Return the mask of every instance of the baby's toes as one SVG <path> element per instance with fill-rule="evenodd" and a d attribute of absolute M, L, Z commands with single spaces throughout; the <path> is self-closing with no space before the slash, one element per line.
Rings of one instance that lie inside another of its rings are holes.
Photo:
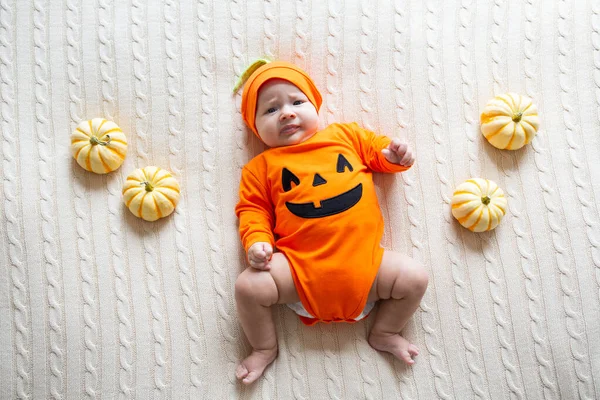
<path fill-rule="evenodd" d="M 401 359 L 406 363 L 410 365 L 414 364 L 415 361 L 413 360 L 411 354 L 408 352 L 410 351 L 401 351 L 400 354 Z"/>
<path fill-rule="evenodd" d="M 247 369 L 243 364 L 239 364 L 236 369 L 236 378 L 239 380 L 247 377 L 249 373 Z"/>
<path fill-rule="evenodd" d="M 411 356 L 415 356 L 419 355 L 419 351 L 418 347 L 412 344 L 410 344 L 408 350 Z"/>
<path fill-rule="evenodd" d="M 242 381 L 245 384 L 250 384 L 254 382 L 257 378 L 259 378 L 261 374 L 255 371 L 250 371 L 247 375 Z"/>

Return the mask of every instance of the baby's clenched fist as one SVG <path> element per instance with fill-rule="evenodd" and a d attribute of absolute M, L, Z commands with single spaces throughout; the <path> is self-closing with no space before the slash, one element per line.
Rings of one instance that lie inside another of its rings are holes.
<path fill-rule="evenodd" d="M 408 167 L 412 166 L 415 160 L 415 156 L 411 148 L 408 144 L 404 143 L 398 138 L 394 138 L 388 146 L 388 147 L 382 150 L 382 152 L 386 159 L 391 163 L 392 163 Z"/>
<path fill-rule="evenodd" d="M 249 248 L 247 253 L 250 266 L 253 268 L 261 270 L 270 270 L 271 266 L 269 262 L 272 256 L 273 252 L 272 247 L 270 243 L 262 242 L 256 242 Z"/>

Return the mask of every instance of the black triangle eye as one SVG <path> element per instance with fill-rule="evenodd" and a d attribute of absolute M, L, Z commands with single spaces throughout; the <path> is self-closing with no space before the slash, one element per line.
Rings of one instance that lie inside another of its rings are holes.
<path fill-rule="evenodd" d="M 315 187 L 324 184 L 328 183 L 327 182 L 319 173 L 315 174 L 312 185 Z"/>
<path fill-rule="evenodd" d="M 285 192 L 290 191 L 292 187 L 292 182 L 298 185 L 300 184 L 300 180 L 290 171 L 286 168 L 283 168 L 282 175 L 282 186 Z"/>
<path fill-rule="evenodd" d="M 353 167 L 352 166 L 346 158 L 341 154 L 339 154 L 337 162 L 337 167 L 336 169 L 338 173 L 342 173 L 344 172 L 346 167 L 350 170 L 348 171 L 353 171 Z"/>

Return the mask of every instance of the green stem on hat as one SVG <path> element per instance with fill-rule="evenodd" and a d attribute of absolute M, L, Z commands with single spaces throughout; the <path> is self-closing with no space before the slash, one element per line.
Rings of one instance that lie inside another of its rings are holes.
<path fill-rule="evenodd" d="M 268 63 L 272 61 L 266 58 L 260 58 L 252 63 L 242 74 L 235 85 L 233 90 L 233 94 L 236 94 L 243 85 L 254 72 L 259 68 Z"/>
<path fill-rule="evenodd" d="M 481 198 L 482 202 L 484 205 L 488 205 L 489 204 L 491 200 L 489 196 L 485 196 Z"/>

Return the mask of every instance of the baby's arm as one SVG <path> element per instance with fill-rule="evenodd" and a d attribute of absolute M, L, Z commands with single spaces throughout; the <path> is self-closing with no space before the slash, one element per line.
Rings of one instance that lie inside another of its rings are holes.
<path fill-rule="evenodd" d="M 247 253 L 249 263 L 253 267 L 259 269 L 269 269 L 269 261 L 273 251 L 274 237 L 272 232 L 274 224 L 274 218 L 273 207 L 269 199 L 268 193 L 263 183 L 249 169 L 243 168 L 239 194 L 240 199 L 235 209 L 236 214 L 240 220 L 239 230 L 242 243 Z"/>
<path fill-rule="evenodd" d="M 409 167 L 413 165 L 415 160 L 415 156 L 410 145 L 401 141 L 399 138 L 394 138 L 387 147 L 381 150 L 386 159 L 391 163 Z"/>
<path fill-rule="evenodd" d="M 372 170 L 378 172 L 402 172 L 410 168 L 414 162 L 414 154 L 410 146 L 404 143 L 399 138 L 391 139 L 384 135 L 379 135 L 361 127 L 357 123 L 352 123 L 348 125 L 352 132 L 353 145 L 357 150 L 366 165 Z"/>
<path fill-rule="evenodd" d="M 250 246 L 247 253 L 248 259 L 250 266 L 256 269 L 263 270 L 270 270 L 271 266 L 269 261 L 270 261 L 273 253 L 273 249 L 270 243 L 262 242 L 257 242 Z"/>

